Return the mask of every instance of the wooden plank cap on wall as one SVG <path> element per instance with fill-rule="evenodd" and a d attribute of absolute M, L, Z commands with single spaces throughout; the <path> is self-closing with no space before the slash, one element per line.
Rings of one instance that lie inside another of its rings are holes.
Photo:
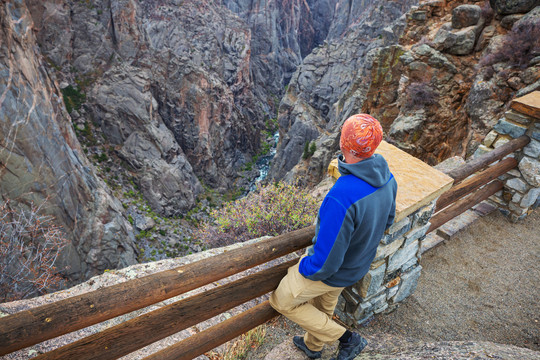
<path fill-rule="evenodd" d="M 511 104 L 511 108 L 519 112 L 529 116 L 534 117 L 537 121 L 540 120 L 540 91 L 534 91 L 524 96 L 514 99 Z"/>

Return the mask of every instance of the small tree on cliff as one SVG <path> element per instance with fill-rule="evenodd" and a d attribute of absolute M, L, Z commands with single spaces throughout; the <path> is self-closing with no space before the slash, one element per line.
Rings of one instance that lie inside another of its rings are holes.
<path fill-rule="evenodd" d="M 311 146 L 309 141 L 306 141 L 305 145 L 304 146 L 304 151 L 302 157 L 305 160 L 309 158 L 315 153 L 316 149 L 316 144 L 315 142 L 311 142 Z"/>
<path fill-rule="evenodd" d="M 2 203 L 0 207 L 0 302 L 16 300 L 40 295 L 48 291 L 56 289 L 62 284 L 62 278 L 58 274 L 54 265 L 60 251 L 67 243 L 60 228 L 52 224 L 52 217 L 39 214 L 41 207 L 31 206 L 30 210 L 14 210 L 9 207 L 9 203 Z"/>

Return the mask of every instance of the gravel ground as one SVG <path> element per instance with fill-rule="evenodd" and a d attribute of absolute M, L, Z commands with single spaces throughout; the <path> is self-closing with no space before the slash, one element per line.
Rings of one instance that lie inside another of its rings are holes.
<path fill-rule="evenodd" d="M 540 209 L 537 209 L 524 220 L 516 224 L 510 223 L 503 215 L 496 211 L 482 218 L 450 240 L 425 253 L 421 261 L 423 269 L 417 289 L 397 310 L 389 314 L 378 316 L 361 330 L 367 333 L 384 333 L 400 335 L 426 341 L 488 341 L 528 348 L 536 351 L 540 350 L 540 287 L 538 281 L 540 277 Z"/>

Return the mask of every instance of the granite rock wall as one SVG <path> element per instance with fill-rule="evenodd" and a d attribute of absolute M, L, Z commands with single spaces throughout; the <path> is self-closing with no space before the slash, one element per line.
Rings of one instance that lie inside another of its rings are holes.
<path fill-rule="evenodd" d="M 14 1 L 3 4 L 0 8 L 0 76 L 4 81 L 0 82 L 0 201 L 9 201 L 9 207 L 27 209 L 32 204 L 39 205 L 45 203 L 42 207 L 46 214 L 54 217 L 56 225 L 62 227 L 69 242 L 56 264 L 59 271 L 71 281 L 79 281 L 102 272 L 108 268 L 118 268 L 135 263 L 134 239 L 130 225 L 122 215 L 122 205 L 110 193 L 107 186 L 98 178 L 84 154 L 76 137 L 69 117 L 65 110 L 58 85 L 52 79 L 48 69 L 40 56 L 35 38 L 33 21 L 23 1 Z"/>
<path fill-rule="evenodd" d="M 484 1 L 419 1 L 418 7 L 414 2 L 388 2 L 382 10 L 374 4 L 365 3 L 364 13 L 340 37 L 333 37 L 333 26 L 329 33 L 328 42 L 318 47 L 307 57 L 292 78 L 288 89 L 282 100 L 279 113 L 281 140 L 270 174 L 272 178 L 290 180 L 300 177 L 307 184 L 316 184 L 323 178 L 325 166 L 338 150 L 339 125 L 350 115 L 360 112 L 368 113 L 380 120 L 387 135 L 386 140 L 433 166 L 452 156 L 468 157 L 473 154 L 486 134 L 490 131 L 513 97 L 521 92 L 539 89 L 538 35 L 522 43 L 528 34 L 536 31 L 533 25 L 540 20 L 538 7 L 516 7 L 511 14 L 499 14 Z M 311 158 L 302 159 L 302 149 L 306 142 L 316 142 L 317 150 Z M 531 46 L 514 46 L 517 57 L 504 55 L 504 50 L 511 44 L 531 44 Z M 391 15 L 401 6 L 402 13 L 409 10 L 404 17 Z M 359 4 L 353 1 L 349 7 L 354 14 Z M 367 34 L 376 35 L 366 42 Z M 531 30 L 520 32 L 526 27 Z"/>
<path fill-rule="evenodd" d="M 374 60 L 382 48 L 396 43 L 405 26 L 404 13 L 417 1 L 390 1 L 382 5 L 376 1 L 340 1 L 336 7 L 335 19 L 327 40 L 308 55 L 292 77 L 286 92 L 280 103 L 279 114 L 280 143 L 269 173 L 269 178 L 290 180 L 298 179 L 306 184 L 314 186 L 323 178 L 326 168 L 338 149 L 339 137 L 339 127 L 348 116 L 358 112 L 365 100 L 372 77 L 371 72 Z M 315 142 L 317 150 L 308 161 L 301 161 L 305 142 Z"/>

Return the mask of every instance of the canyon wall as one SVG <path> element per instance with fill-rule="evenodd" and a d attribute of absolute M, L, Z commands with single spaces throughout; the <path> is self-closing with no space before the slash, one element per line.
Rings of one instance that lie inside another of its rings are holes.
<path fill-rule="evenodd" d="M 306 57 L 293 77 L 279 107 L 280 145 L 269 176 L 275 179 L 289 179 L 300 178 L 304 184 L 314 185 L 320 181 L 339 146 L 339 136 L 340 126 L 347 117 L 360 111 L 367 95 L 371 81 L 371 73 L 374 61 L 385 46 L 396 44 L 406 24 L 405 12 L 417 1 L 388 1 L 383 4 L 377 1 L 340 1 L 336 7 L 335 20 L 329 34 L 329 39 Z M 317 150 L 309 160 L 302 159 L 305 142 L 316 142 Z"/>
<path fill-rule="evenodd" d="M 328 162 L 339 150 L 339 127 L 348 116 L 358 112 L 367 112 L 379 119 L 385 131 L 386 140 L 432 165 L 452 156 L 470 156 L 507 107 L 511 99 L 539 88 L 540 20 L 537 1 L 516 1 L 511 7 L 508 2 L 488 1 L 435 1 L 421 1 L 420 6 L 414 6 L 403 18 L 398 15 L 413 2 L 387 2 L 383 8 L 375 2 L 367 6 L 358 24 L 352 24 L 342 37 L 332 37 L 333 33 L 330 28 L 328 43 L 317 48 L 306 58 L 293 77 L 279 109 L 280 133 L 282 137 L 270 175 L 275 179 L 289 179 L 300 178 L 304 184 L 313 185 L 322 179 Z M 314 142 L 317 150 L 310 158 L 302 158 L 305 142 Z"/>
<path fill-rule="evenodd" d="M 227 0 L 188 1 L 176 0 L 98 0 L 94 1 L 40 0 L 7 0 L 2 9 L 2 90 L 0 111 L 2 138 L 0 185 L 3 200 L 15 207 L 48 201 L 46 209 L 64 229 L 70 242 L 59 264 L 70 280 L 80 280 L 109 268 L 121 267 L 137 261 L 132 230 L 119 199 L 127 189 L 138 189 L 153 211 L 165 217 L 181 216 L 195 205 L 205 186 L 223 192 L 235 190 L 244 181 L 241 171 L 254 161 L 269 130 L 269 120 L 275 118 L 279 102 L 298 65 L 328 37 L 339 39 L 351 26 L 358 26 L 357 19 L 375 1 L 301 0 L 265 1 Z"/>
<path fill-rule="evenodd" d="M 21 206 L 48 201 L 47 211 L 65 228 L 71 243 L 61 258 L 70 278 L 78 280 L 112 267 L 135 263 L 132 232 L 119 199 L 127 188 L 138 190 L 154 212 L 166 217 L 182 216 L 196 204 L 207 187 L 224 193 L 245 185 L 247 179 L 242 177 L 258 157 L 277 117 L 280 135 L 279 147 L 269 175 L 273 179 L 299 180 L 306 185 L 318 184 L 339 147 L 339 129 L 346 117 L 358 112 L 368 112 L 381 119 L 388 141 L 433 165 L 451 155 L 471 155 L 513 96 L 539 88 L 539 13 L 537 1 L 522 0 L 509 7 L 506 2 L 464 1 L 418 1 L 334 0 L 198 0 L 94 0 L 11 0 L 2 7 L 0 114 L 1 118 L 0 187 L 3 200 Z M 314 154 L 302 159 L 306 142 L 314 143 Z"/>
<path fill-rule="evenodd" d="M 0 71 L 1 75 L 0 92 L 0 200 L 8 201 L 8 206 L 14 209 L 41 205 L 47 215 L 53 216 L 57 225 L 62 226 L 70 243 L 64 250 L 56 265 L 60 272 L 71 280 L 77 281 L 102 272 L 106 269 L 126 266 L 136 262 L 131 227 L 122 216 L 122 205 L 111 196 L 105 184 L 97 177 L 85 156 L 75 135 L 68 115 L 65 110 L 58 86 L 52 80 L 48 69 L 42 61 L 36 41 L 31 17 L 22 1 L 9 2 L 0 8 Z"/>
<path fill-rule="evenodd" d="M 196 2 L 175 0 L 130 1 L 124 0 L 98 1 L 27 0 L 33 18 L 39 47 L 60 85 L 75 87 L 86 95 L 85 105 L 73 114 L 78 123 L 104 138 L 105 151 L 121 159 L 155 212 L 165 216 L 174 216 L 184 213 L 194 206 L 203 184 L 222 191 L 235 190 L 241 169 L 252 161 L 261 149 L 262 130 L 267 130 L 267 120 L 274 118 L 283 90 L 302 59 L 324 40 L 333 25 L 336 0 L 285 0 L 281 1 L 209 0 Z M 89 149 L 99 154 L 102 149 Z"/>

